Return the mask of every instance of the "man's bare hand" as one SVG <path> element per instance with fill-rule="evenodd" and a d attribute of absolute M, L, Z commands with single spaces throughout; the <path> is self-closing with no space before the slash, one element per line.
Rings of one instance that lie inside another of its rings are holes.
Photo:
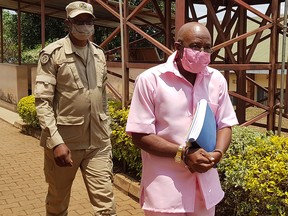
<path fill-rule="evenodd" d="M 71 158 L 71 152 L 67 145 L 63 143 L 57 146 L 53 149 L 54 157 L 54 159 L 57 165 L 61 167 L 65 167 L 70 166 L 70 168 L 73 164 L 73 162 Z"/>
<path fill-rule="evenodd" d="M 202 173 L 206 172 L 213 167 L 215 163 L 215 159 L 207 152 L 203 149 L 201 148 L 197 148 L 199 149 L 190 149 L 187 154 L 186 157 L 186 164 L 191 172 L 197 172 Z"/>

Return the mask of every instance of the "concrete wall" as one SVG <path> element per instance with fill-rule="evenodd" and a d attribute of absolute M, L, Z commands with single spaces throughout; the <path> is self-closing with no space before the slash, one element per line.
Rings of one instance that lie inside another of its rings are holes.
<path fill-rule="evenodd" d="M 31 69 L 31 77 L 30 75 L 31 79 L 31 94 L 34 94 L 35 87 L 35 83 L 37 70 L 37 66 L 33 67 Z"/>
<path fill-rule="evenodd" d="M 28 74 L 28 66 L 24 65 L 0 64 L 0 96 L 1 100 L 3 100 L 12 104 L 17 104 L 19 100 L 23 97 L 28 95 Z"/>

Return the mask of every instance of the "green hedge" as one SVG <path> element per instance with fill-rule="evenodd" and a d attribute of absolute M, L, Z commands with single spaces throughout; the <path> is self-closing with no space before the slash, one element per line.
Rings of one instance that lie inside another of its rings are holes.
<path fill-rule="evenodd" d="M 142 164 L 141 161 L 140 149 L 135 146 L 132 142 L 131 137 L 126 134 L 125 130 L 129 109 L 122 109 L 121 103 L 113 101 L 109 101 L 109 112 L 111 119 L 111 129 L 112 131 L 111 140 L 113 147 L 113 157 L 122 163 L 127 171 L 134 173 L 137 177 L 141 175 Z"/>
<path fill-rule="evenodd" d="M 217 209 L 218 215 L 252 215 L 283 216 L 288 215 L 288 138 L 280 137 L 269 134 L 262 134 L 247 127 L 240 127 L 238 126 L 233 128 L 233 135 L 230 147 L 219 166 L 219 171 L 223 188 L 225 192 L 225 197 Z"/>
<path fill-rule="evenodd" d="M 216 216 L 241 216 L 245 215 L 252 216 L 288 216 L 288 138 L 280 137 L 276 136 L 271 133 L 264 134 L 247 127 L 236 126 L 233 129 L 232 141 L 230 147 L 226 153 L 218 168 L 222 186 L 226 196 L 216 208 Z M 142 168 L 140 150 L 132 144 L 131 137 L 125 133 L 125 128 L 129 109 L 122 109 L 120 102 L 109 101 L 109 111 L 111 118 L 111 126 L 112 132 L 111 139 L 113 147 L 113 157 L 126 165 L 128 171 L 134 171 L 139 177 Z M 37 122 L 36 119 L 35 105 L 33 105 L 33 96 L 28 96 L 28 98 L 20 101 L 18 105 L 18 110 L 21 111 L 21 116 L 26 123 L 30 122 L 32 126 Z"/>
<path fill-rule="evenodd" d="M 35 97 L 32 95 L 29 96 L 21 98 L 17 105 L 17 111 L 23 122 L 30 126 L 34 128 L 40 128 L 39 123 L 39 121 L 37 117 L 35 103 Z"/>

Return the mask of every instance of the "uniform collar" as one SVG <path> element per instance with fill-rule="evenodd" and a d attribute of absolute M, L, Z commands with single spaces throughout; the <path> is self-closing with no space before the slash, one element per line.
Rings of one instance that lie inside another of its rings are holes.
<path fill-rule="evenodd" d="M 73 43 L 72 42 L 69 36 L 69 33 L 64 39 L 64 44 L 65 54 L 69 54 L 76 53 L 77 49 Z M 90 50 L 90 44 L 88 41 L 88 47 Z"/>
<path fill-rule="evenodd" d="M 64 39 L 64 44 L 65 54 L 71 54 L 76 53 L 76 49 L 75 46 L 72 42 L 68 34 Z M 88 41 L 88 48 L 90 51 L 91 52 L 95 55 L 95 54 L 98 55 L 100 54 L 98 53 L 102 50 L 100 49 L 96 49 L 96 46 L 92 45 L 92 42 Z"/>

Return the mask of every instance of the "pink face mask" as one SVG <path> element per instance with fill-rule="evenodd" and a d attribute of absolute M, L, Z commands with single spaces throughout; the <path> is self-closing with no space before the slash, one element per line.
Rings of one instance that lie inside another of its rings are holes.
<path fill-rule="evenodd" d="M 210 58 L 211 54 L 203 51 L 192 50 L 191 48 L 184 48 L 183 56 L 181 60 L 182 65 L 185 70 L 192 73 L 198 73 L 202 72 L 205 68 L 210 62 Z"/>

